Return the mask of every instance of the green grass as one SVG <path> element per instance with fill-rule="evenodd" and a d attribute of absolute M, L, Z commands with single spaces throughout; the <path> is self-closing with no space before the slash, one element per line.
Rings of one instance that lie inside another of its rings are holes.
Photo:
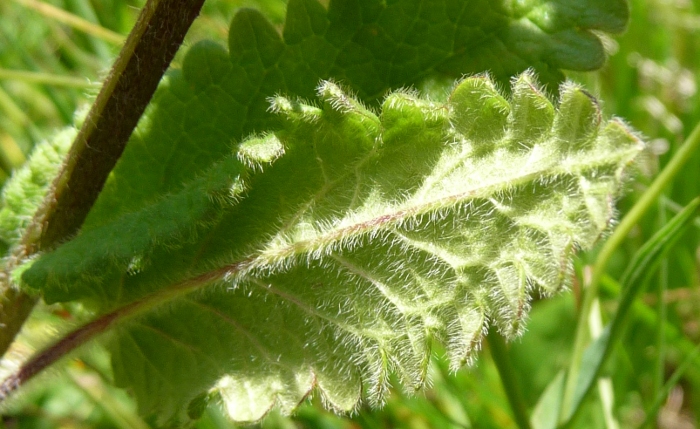
<path fill-rule="evenodd" d="M 700 221 L 695 213 L 677 215 L 700 194 L 700 150 L 686 150 L 682 165 L 677 160 L 684 143 L 698 143 L 691 132 L 700 122 L 700 102 L 696 89 L 700 68 L 700 2 L 631 0 L 632 14 L 628 32 L 609 42 L 611 57 L 602 71 L 570 76 L 583 82 L 603 100 L 605 112 L 622 117 L 643 134 L 651 147 L 627 196 L 618 203 L 622 229 L 597 251 L 581 255 L 577 263 L 578 280 L 573 291 L 535 302 L 525 336 L 503 349 L 489 340 L 473 365 L 452 375 L 438 350 L 430 369 L 434 387 L 413 398 L 396 388 L 383 409 L 362 408 L 350 416 L 338 417 L 322 409 L 319 397 L 307 401 L 292 418 L 273 413 L 260 424 L 267 428 L 436 428 L 515 428 L 514 405 L 531 414 L 536 408 L 541 421 L 562 421 L 573 414 L 569 427 L 671 428 L 700 427 L 700 392 L 700 359 L 696 345 L 700 342 Z M 37 11 L 28 0 L 0 1 L 0 180 L 4 180 L 24 159 L 34 145 L 71 121 L 75 110 L 89 101 L 118 51 L 117 37 L 127 35 L 144 0 L 55 0 L 50 3 L 89 23 L 88 31 L 71 26 L 54 13 Z M 134 403 L 124 392 L 111 386 L 108 358 L 101 349 L 92 346 L 41 379 L 2 411 L 2 428 L 113 428 L 151 427 L 136 414 Z M 575 376 L 598 372 L 589 359 L 572 366 L 582 358 L 590 333 L 615 320 L 617 328 L 613 329 L 610 352 L 601 368 L 600 377 L 578 409 L 554 415 L 546 402 L 539 403 L 547 387 L 556 403 L 564 390 L 566 403 L 577 404 L 575 382 L 553 382 L 558 375 L 572 370 Z M 189 34 L 186 46 L 206 37 L 225 38 L 235 7 L 258 4 L 276 23 L 283 20 L 283 2 L 207 0 L 204 11 Z M 12 352 L 20 357 L 51 340 L 53 329 L 66 329 L 80 322 L 61 307 L 53 306 L 37 310 Z M 197 428 L 232 428 L 216 407 L 208 407 Z M 500 374 L 510 380 L 505 390 Z M 644 256 L 651 256 L 641 264 L 634 263 Z"/>

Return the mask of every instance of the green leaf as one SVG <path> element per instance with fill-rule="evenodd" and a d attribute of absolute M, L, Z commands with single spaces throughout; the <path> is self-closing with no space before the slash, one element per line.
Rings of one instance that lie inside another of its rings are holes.
<path fill-rule="evenodd" d="M 51 139 L 37 145 L 28 161 L 13 174 L 11 178 L 3 188 L 0 200 L 0 238 L 10 245 L 14 245 L 18 243 L 23 233 L 43 200 L 47 190 L 63 161 L 77 132 L 76 128 L 70 127 L 59 132 Z"/>
<path fill-rule="evenodd" d="M 531 416 L 531 424 L 534 429 L 556 429 L 558 421 L 560 408 L 564 390 L 565 372 L 561 369 L 547 386 L 545 390 L 539 398 Z"/>
<path fill-rule="evenodd" d="M 607 228 L 624 169 L 641 150 L 642 144 L 620 120 L 602 121 L 597 104 L 579 86 L 564 84 L 557 112 L 528 73 L 514 81 L 511 100 L 496 92 L 490 78 L 478 75 L 459 82 L 446 104 L 425 100 L 408 91 L 390 93 L 377 114 L 329 81 L 318 87 L 318 106 L 279 96 L 270 100 L 282 126 L 279 132 L 243 141 L 236 153 L 171 196 L 85 232 L 72 241 L 35 261 L 23 274 L 23 280 L 53 301 L 87 299 L 102 312 L 128 305 L 134 317 L 119 324 L 110 340 L 116 382 L 136 393 L 142 412 L 168 417 L 180 414 L 189 401 L 217 392 L 234 421 L 258 420 L 275 404 L 288 413 L 316 386 L 330 407 L 347 412 L 355 407 L 362 394 L 373 404 L 380 404 L 388 391 L 388 375 L 394 371 L 410 390 L 424 386 L 432 340 L 444 342 L 453 370 L 470 360 L 489 324 L 510 339 L 522 332 L 532 292 L 551 294 L 566 286 L 571 275 L 571 256 L 578 246 L 589 248 Z M 202 189 L 232 189 L 247 189 L 221 201 L 210 217 L 208 198 L 196 198 Z M 189 241 L 172 243 L 173 230 L 151 225 L 153 219 L 170 219 L 174 225 L 193 225 Z M 247 165 L 253 155 L 272 164 L 256 174 Z M 131 269 L 136 256 L 139 270 Z M 147 238 L 136 239 L 150 228 Z"/>
<path fill-rule="evenodd" d="M 212 41 L 200 42 L 187 52 L 182 71 L 172 71 L 163 82 L 84 226 L 89 229 L 136 209 L 181 186 L 228 153 L 230 142 L 237 141 L 252 133 L 269 131 L 279 126 L 279 119 L 269 112 L 267 98 L 280 93 L 310 99 L 320 79 L 333 79 L 352 89 L 362 101 L 376 107 L 389 90 L 418 84 L 430 77 L 455 78 L 487 71 L 507 87 L 512 76 L 532 67 L 553 90 L 563 79 L 561 69 L 590 70 L 600 67 L 606 57 L 601 43 L 592 31 L 621 32 L 629 16 L 625 0 L 529 1 L 521 2 L 446 0 L 433 1 L 405 0 L 386 2 L 375 0 L 332 0 L 326 9 L 315 0 L 292 0 L 288 3 L 286 23 L 281 35 L 258 11 L 246 9 L 239 11 L 232 21 L 227 50 Z"/>

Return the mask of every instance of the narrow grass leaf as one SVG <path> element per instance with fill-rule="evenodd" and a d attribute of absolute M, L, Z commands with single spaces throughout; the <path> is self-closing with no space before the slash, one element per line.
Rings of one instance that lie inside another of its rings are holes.
<path fill-rule="evenodd" d="M 557 426 L 558 417 L 563 395 L 565 376 L 565 372 L 561 369 L 548 385 L 543 393 L 540 397 L 531 415 L 531 425 L 533 429 L 555 429 Z"/>
<path fill-rule="evenodd" d="M 617 312 L 612 320 L 601 335 L 588 347 L 584 353 L 574 396 L 573 405 L 563 422 L 567 425 L 579 410 L 586 396 L 592 388 L 612 350 L 613 345 L 619 342 L 623 333 L 624 324 L 628 318 L 629 309 L 639 293 L 662 259 L 694 219 L 700 206 L 700 197 L 690 203 L 666 225 L 660 230 L 636 253 L 621 280 L 624 291 Z"/>

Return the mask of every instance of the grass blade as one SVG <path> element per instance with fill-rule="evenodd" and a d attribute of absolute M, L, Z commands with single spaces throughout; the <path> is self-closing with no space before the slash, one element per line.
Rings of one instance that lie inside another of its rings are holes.
<path fill-rule="evenodd" d="M 595 265 L 590 283 L 584 294 L 579 316 L 571 363 L 567 376 L 560 418 L 562 422 L 570 416 L 577 382 L 581 368 L 581 360 L 588 338 L 587 321 L 594 301 L 598 294 L 599 284 L 605 273 L 605 269 L 614 252 L 622 243 L 633 227 L 640 221 L 643 216 L 657 201 L 666 187 L 671 183 L 681 170 L 684 165 L 693 157 L 700 145 L 700 125 L 697 125 L 690 134 L 680 148 L 656 178 L 648 189 L 622 220 L 601 250 Z"/>
<path fill-rule="evenodd" d="M 557 413 L 560 408 L 564 390 L 565 372 L 562 370 L 554 377 L 540 397 L 532 413 L 531 422 L 533 429 L 555 429 L 557 425 L 557 421 L 558 417 Z"/>
<path fill-rule="evenodd" d="M 24 6 L 35 10 L 46 17 L 70 26 L 94 37 L 120 46 L 125 40 L 124 36 L 86 20 L 78 16 L 56 7 L 50 4 L 35 0 L 15 0 Z"/>
<path fill-rule="evenodd" d="M 621 281 L 624 291 L 617 312 L 612 320 L 602 333 L 588 348 L 584 353 L 581 363 L 581 369 L 576 384 L 571 409 L 565 417 L 562 427 L 568 425 L 579 410 L 586 396 L 590 391 L 610 353 L 614 344 L 619 342 L 630 309 L 635 299 L 664 256 L 680 237 L 687 226 L 693 221 L 700 206 L 700 198 L 696 198 L 648 241 L 635 255 Z"/>
<path fill-rule="evenodd" d="M 12 70 L 0 68 L 0 80 L 18 80 L 26 83 L 41 84 L 64 87 L 85 88 L 97 88 L 101 85 L 96 82 L 90 82 L 88 79 L 76 77 L 29 71 L 21 70 Z"/>

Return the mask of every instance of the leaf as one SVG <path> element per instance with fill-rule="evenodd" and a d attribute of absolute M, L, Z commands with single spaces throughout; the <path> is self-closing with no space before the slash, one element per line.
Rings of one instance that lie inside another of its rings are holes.
<path fill-rule="evenodd" d="M 538 400 L 531 417 L 531 424 L 534 429 L 556 429 L 559 417 L 558 413 L 561 407 L 561 402 L 564 390 L 565 373 L 562 369 L 551 381 Z"/>
<path fill-rule="evenodd" d="M 533 67 L 542 80 L 555 88 L 564 79 L 560 69 L 591 70 L 601 66 L 605 56 L 601 42 L 592 31 L 621 32 L 629 19 L 625 0 L 601 0 L 505 2 L 452 0 L 425 1 L 332 0 L 326 9 L 315 0 L 292 0 L 288 3 L 286 24 L 281 35 L 258 11 L 243 9 L 233 18 L 227 49 L 211 41 L 200 42 L 188 51 L 181 71 L 174 71 L 164 80 L 84 226 L 89 229 L 136 209 L 176 189 L 226 155 L 231 141 L 239 141 L 249 134 L 276 129 L 279 120 L 269 112 L 267 98 L 280 93 L 310 99 L 320 79 L 334 79 L 353 89 L 361 100 L 376 107 L 389 90 L 421 83 L 424 78 L 439 76 L 455 79 L 467 74 L 489 71 L 504 85 L 511 77 Z"/>
<path fill-rule="evenodd" d="M 488 76 L 471 76 L 457 85 L 446 104 L 428 101 L 404 90 L 390 94 L 377 114 L 328 81 L 318 88 L 319 107 L 279 96 L 270 101 L 283 126 L 277 133 L 247 140 L 238 147 L 239 159 L 256 155 L 269 161 L 285 152 L 263 171 L 241 178 L 240 163 L 225 161 L 177 193 L 87 232 L 34 262 L 23 274 L 23 280 L 50 300 L 88 299 L 102 311 L 128 306 L 138 315 L 118 325 L 110 341 L 116 383 L 135 392 L 142 412 L 167 418 L 180 414 L 188 402 L 218 393 L 234 421 L 255 421 L 275 404 L 288 413 L 316 386 L 330 407 L 344 412 L 354 408 L 362 394 L 373 404 L 380 404 L 388 391 L 388 375 L 394 371 L 410 390 L 424 386 L 432 340 L 444 342 L 453 370 L 470 360 L 489 324 L 511 339 L 522 331 L 532 291 L 550 295 L 568 284 L 571 256 L 578 245 L 588 249 L 608 226 L 623 171 L 643 146 L 620 120 L 602 121 L 596 101 L 574 84 L 564 84 L 557 112 L 527 73 L 515 80 L 510 100 L 498 93 Z M 114 231 L 128 231 L 121 238 L 139 243 L 128 230 L 141 231 L 155 218 L 176 220 L 199 210 L 171 210 L 185 197 L 212 180 L 225 186 L 242 182 L 246 191 L 220 205 L 220 218 L 199 223 L 190 241 L 173 247 L 169 231 L 154 229 L 149 244 L 115 243 Z M 138 247 L 139 255 L 115 254 L 112 248 Z M 138 256 L 140 270 L 130 270 L 131 256 Z"/>
<path fill-rule="evenodd" d="M 28 161 L 14 173 L 8 183 L 3 187 L 0 199 L 0 238 L 10 245 L 14 245 L 18 243 L 22 235 L 42 201 L 50 184 L 57 172 L 77 132 L 75 128 L 69 127 L 59 132 L 51 139 L 37 145 Z"/>

